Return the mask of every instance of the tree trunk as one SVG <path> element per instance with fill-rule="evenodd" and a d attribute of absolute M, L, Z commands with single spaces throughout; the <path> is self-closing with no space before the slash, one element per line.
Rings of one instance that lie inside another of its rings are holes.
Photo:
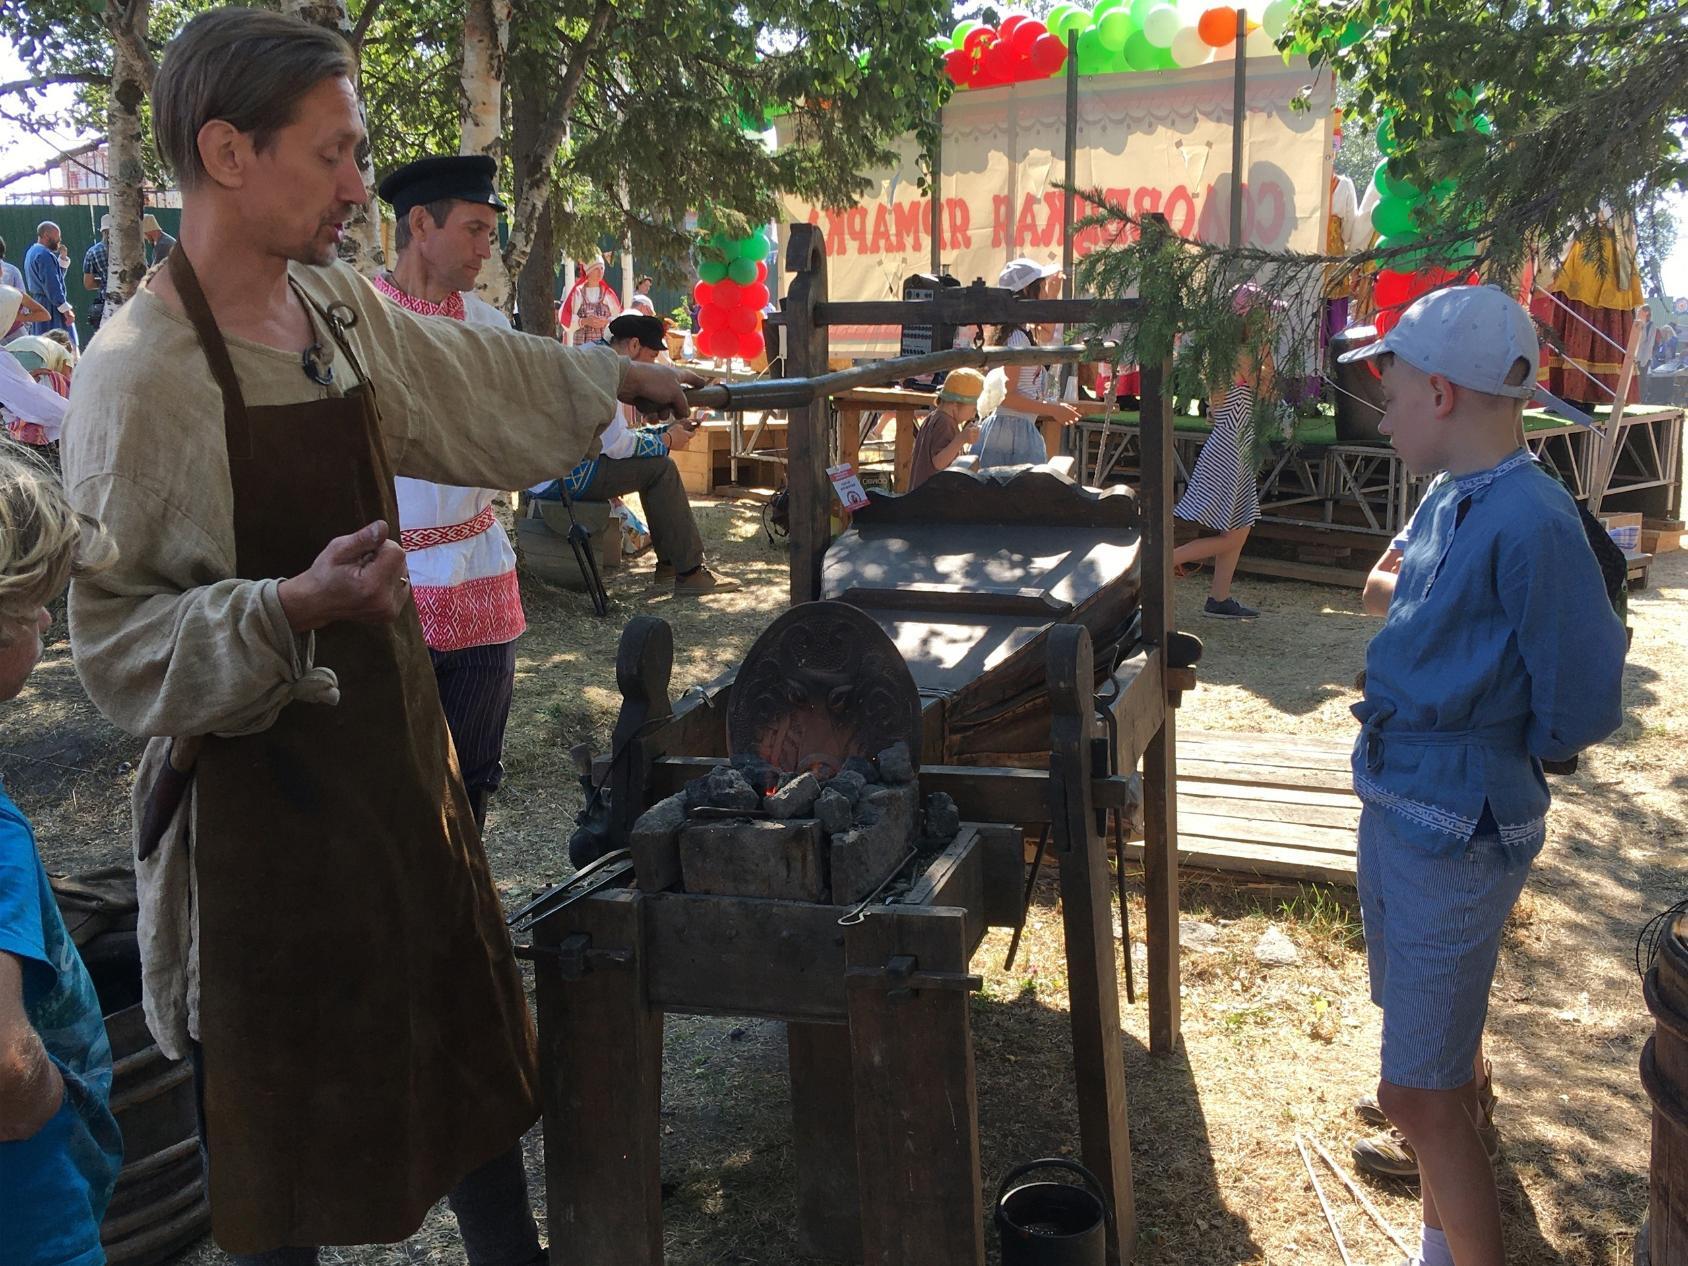
<path fill-rule="evenodd" d="M 359 159 L 365 193 L 365 205 L 354 211 L 339 249 L 340 258 L 368 277 L 386 265 L 379 232 L 379 209 L 376 200 L 372 159 L 366 147 Z M 354 57 L 358 52 L 354 33 L 355 27 L 348 11 L 346 0 L 282 0 L 282 11 L 316 25 L 336 30 L 353 45 Z M 364 109 L 360 90 L 359 94 L 360 112 Z M 378 0 L 363 0 L 367 6 Z M 354 78 L 354 90 L 359 87 Z"/>
<path fill-rule="evenodd" d="M 537 114 L 526 142 L 518 135 L 516 160 L 527 167 L 527 180 L 518 183 L 517 205 L 510 219 L 510 237 L 503 256 L 507 269 L 522 270 L 529 254 L 537 245 L 533 234 L 541 216 L 552 200 L 552 167 L 568 131 L 570 113 L 587 68 L 599 42 L 614 20 L 614 10 L 608 0 L 601 0 L 580 40 L 566 52 L 567 63 L 548 108 Z"/>
<path fill-rule="evenodd" d="M 524 332 L 555 338 L 557 331 L 555 308 L 556 261 L 551 208 L 547 198 L 530 218 L 526 232 L 528 247 L 517 274 L 516 299 Z M 513 174 L 518 203 L 533 177 L 534 141 L 544 123 L 544 93 L 520 90 L 526 76 L 513 78 L 512 106 Z M 522 69 L 534 73 L 537 68 L 530 64 Z M 515 223 L 512 219 L 512 240 L 515 233 Z"/>
<path fill-rule="evenodd" d="M 468 0 L 464 21 L 462 69 L 460 78 L 461 118 L 460 154 L 467 155 L 485 154 L 500 162 L 503 156 L 503 119 L 504 85 L 512 0 Z M 512 304 L 511 288 L 501 251 L 497 249 L 481 270 L 475 292 L 485 301 L 509 314 Z"/>
<path fill-rule="evenodd" d="M 145 198 L 145 173 L 143 161 L 141 109 L 147 97 L 153 67 L 145 49 L 152 0 L 106 0 L 105 21 L 113 39 L 113 67 L 108 110 L 108 200 L 112 226 L 108 238 L 107 313 L 134 295 L 146 271 L 141 224 Z M 79 261 L 73 261 L 73 272 L 79 267 Z"/>

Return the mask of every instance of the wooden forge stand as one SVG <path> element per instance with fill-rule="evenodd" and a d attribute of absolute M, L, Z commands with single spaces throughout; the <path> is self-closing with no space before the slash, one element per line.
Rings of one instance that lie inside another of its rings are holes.
<path fill-rule="evenodd" d="M 570 1266 L 655 1266 L 662 1261 L 659 1117 L 664 1013 L 758 1016 L 788 1024 L 800 1252 L 874 1266 L 983 1266 L 985 1227 L 968 991 L 979 986 L 969 964 L 988 927 L 1022 924 L 1027 896 L 1020 828 L 997 823 L 1047 823 L 1062 894 L 1081 1158 L 1107 1192 L 1109 1266 L 1132 1260 L 1136 1238 L 1105 816 L 1132 804 L 1128 780 L 1109 771 L 1143 769 L 1150 1051 L 1169 1054 L 1179 1038 L 1179 995 L 1173 706 L 1194 680 L 1171 626 L 1171 415 L 1162 387 L 1170 366 L 1144 366 L 1142 465 L 1139 583 L 1140 626 L 1132 654 L 1098 682 L 1089 631 L 1080 624 L 1052 624 L 1046 635 L 1051 750 L 1047 770 L 921 763 L 921 792 L 947 791 L 969 824 L 900 903 L 860 908 L 650 889 L 628 860 L 604 861 L 589 891 L 539 916 L 533 925 L 552 1252 Z M 644 810 L 725 759 L 730 679 L 671 702 L 672 634 L 662 621 L 640 617 L 624 633 L 616 667 L 623 700 L 610 758 L 597 768 L 611 788 L 610 839 L 621 845 Z M 798 380 L 825 373 L 829 324 L 1087 322 L 1117 316 L 1118 303 L 1019 300 L 979 287 L 943 291 L 931 302 L 827 303 L 824 239 L 812 225 L 793 225 L 786 262 L 794 278 L 784 306 L 788 371 Z M 791 604 L 819 600 L 829 532 L 829 403 L 824 395 L 790 411 Z M 943 737 L 943 709 L 922 708 L 924 755 Z"/>
<path fill-rule="evenodd" d="M 969 992 L 980 985 L 969 964 L 988 927 L 1016 926 L 1024 917 L 1023 844 L 1019 827 L 968 823 L 899 904 L 851 907 L 624 887 L 635 878 L 630 860 L 607 864 L 610 885 L 540 917 L 532 928 L 541 1056 L 550 1240 L 555 1260 L 575 1266 L 656 1266 L 663 1260 L 659 1160 L 663 1014 L 668 1013 L 770 1017 L 788 1023 L 800 1250 L 807 1255 L 874 1266 L 982 1266 L 985 1234 Z M 1049 771 L 922 768 L 921 789 L 948 788 L 962 806 L 1045 804 L 1062 888 L 1081 1155 L 1110 1195 L 1109 1262 L 1128 1262 L 1135 1240 L 1120 1012 L 1103 812 L 1126 804 L 1126 780 L 1106 776 L 1107 746 L 1092 702 L 1092 648 L 1086 629 L 1068 625 L 1050 630 L 1048 662 L 1053 718 Z M 667 693 L 673 643 L 666 623 L 641 617 L 624 634 L 616 671 L 624 699 L 617 735 L 622 804 L 647 804 L 725 758 L 721 712 L 706 696 L 673 713 Z M 1119 698 L 1143 701 L 1128 685 Z"/>

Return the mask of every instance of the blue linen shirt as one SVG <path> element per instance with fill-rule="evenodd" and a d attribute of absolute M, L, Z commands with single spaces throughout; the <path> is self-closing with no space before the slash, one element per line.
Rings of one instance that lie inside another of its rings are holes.
<path fill-rule="evenodd" d="M 32 298 L 43 305 L 51 315 L 51 320 L 33 323 L 32 333 L 39 335 L 54 329 L 69 329 L 68 323 L 60 308 L 67 300 L 62 270 L 56 253 L 36 241 L 26 253 L 23 269 L 27 289 Z"/>
<path fill-rule="evenodd" d="M 1439 480 L 1416 511 L 1387 618 L 1367 650 L 1365 698 L 1352 709 L 1363 725 L 1352 756 L 1355 791 L 1366 805 L 1391 814 L 1400 837 L 1429 854 L 1448 855 L 1466 846 L 1488 806 L 1508 850 L 1528 857 L 1542 847 L 1549 796 L 1540 761 L 1566 759 L 1616 730 L 1622 721 L 1621 680 L 1626 641 L 1570 495 L 1521 449 L 1489 470 Z"/>
<path fill-rule="evenodd" d="M 31 1138 L 0 1143 L 0 1260 L 8 1266 L 97 1266 L 105 1261 L 99 1229 L 121 1166 L 122 1142 L 119 1128 L 108 1107 L 113 1069 L 111 1051 L 94 986 L 64 925 L 26 819 L 0 790 L 0 950 L 18 957 L 22 965 L 25 1014 L 64 1080 L 64 1099 L 58 1112 Z"/>

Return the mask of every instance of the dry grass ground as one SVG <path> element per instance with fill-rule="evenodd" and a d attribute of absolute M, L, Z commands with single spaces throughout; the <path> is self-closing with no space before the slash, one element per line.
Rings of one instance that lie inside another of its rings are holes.
<path fill-rule="evenodd" d="M 1680 855 L 1688 830 L 1688 712 L 1681 701 L 1688 647 L 1688 554 L 1674 554 L 1654 567 L 1652 588 L 1633 597 L 1634 650 L 1626 677 L 1626 725 L 1571 778 L 1558 780 L 1552 835 L 1507 936 L 1489 1025 L 1506 1151 L 1499 1169 L 1512 1262 L 1524 1266 L 1619 1266 L 1645 1210 L 1649 1109 L 1635 1072 L 1648 1024 L 1630 958 L 1637 926 L 1688 888 Z M 1363 950 L 1348 906 L 1325 891 L 1284 895 L 1187 882 L 1184 911 L 1218 929 L 1209 947 L 1184 952 L 1184 1048 L 1170 1060 L 1149 1058 L 1143 1001 L 1123 1015 L 1142 1263 L 1333 1263 L 1338 1260 L 1290 1139 L 1297 1128 L 1320 1138 L 1341 1160 L 1361 1128 L 1347 1107 L 1375 1079 L 1379 1021 L 1368 1000 Z M 744 501 L 699 507 L 714 561 L 749 583 L 743 592 L 690 601 L 644 597 L 640 575 L 615 579 L 610 619 L 594 620 L 583 598 L 530 583 L 524 588 L 529 615 L 507 755 L 509 779 L 493 810 L 487 847 L 510 904 L 566 874 L 564 841 L 580 796 L 565 755 L 573 742 L 604 746 L 617 704 L 612 664 L 619 627 L 636 612 L 658 613 L 675 626 L 677 690 L 728 668 L 785 601 L 784 557 L 762 539 L 758 506 Z M 775 1023 L 676 1018 L 668 1024 L 664 1127 L 668 1261 L 679 1266 L 795 1262 L 783 1035 Z M 1187 698 L 1179 723 L 1192 728 L 1346 737 L 1353 678 L 1373 625 L 1344 590 L 1244 579 L 1238 592 L 1264 613 L 1252 626 L 1186 619 L 1208 641 L 1198 690 Z M 974 1009 L 986 1184 L 1018 1160 L 1076 1150 L 1058 892 L 1040 889 L 1018 965 L 1004 973 L 1005 934 L 992 934 L 975 961 L 988 982 Z M 121 859 L 126 847 L 126 792 L 137 745 L 112 731 L 85 702 L 60 640 L 7 720 L 0 772 L 37 827 L 50 868 L 72 870 Z M 404 1246 L 330 1250 L 323 1260 L 372 1266 L 463 1261 L 450 1216 L 442 1209 Z M 1358 1263 L 1393 1263 L 1399 1256 L 1344 1197 L 1337 1197 L 1344 1233 Z M 1296 966 L 1267 968 L 1253 958 L 1253 942 L 1274 923 L 1302 950 Z M 1407 1187 L 1378 1186 L 1371 1191 L 1394 1225 L 1415 1235 L 1417 1210 Z M 537 1128 L 527 1142 L 535 1199 L 544 1200 Z M 1202 581 L 1180 583 L 1180 611 L 1199 608 Z M 184 1259 L 196 1266 L 223 1260 L 207 1241 Z M 1142 904 L 1133 898 L 1130 927 L 1141 936 Z"/>

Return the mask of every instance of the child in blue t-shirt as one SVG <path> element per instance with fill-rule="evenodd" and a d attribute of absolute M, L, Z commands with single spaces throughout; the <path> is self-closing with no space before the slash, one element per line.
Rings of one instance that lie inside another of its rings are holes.
<path fill-rule="evenodd" d="M 0 1259 L 8 1266 L 97 1266 L 105 1261 L 98 1230 L 120 1168 L 123 1143 L 108 1104 L 112 1072 L 110 1049 L 93 984 L 63 924 L 26 818 L 0 790 Z M 27 460 L 0 455 L 0 702 L 19 694 L 41 653 L 41 636 L 51 623 L 45 604 L 61 593 L 70 575 L 98 570 L 114 553 L 101 528 L 72 512 L 51 472 Z"/>
<path fill-rule="evenodd" d="M 1358 840 L 1358 884 L 1373 998 L 1384 1012 L 1378 1105 L 1411 1146 L 1422 1182 L 1422 1266 L 1500 1266 L 1504 1258 L 1497 1192 L 1483 1137 L 1477 1059 L 1502 928 L 1543 843 L 1549 798 L 1540 762 L 1564 760 L 1616 730 L 1622 719 L 1620 685 L 1626 639 L 1570 495 L 1519 444 L 1521 412 L 1534 389 L 1540 351 L 1533 324 L 1518 302 L 1494 287 L 1449 287 L 1420 298 L 1382 339 L 1341 359 L 1377 358 L 1387 407 L 1380 427 L 1413 473 L 1446 472 L 1420 504 L 1400 558 L 1384 626 L 1368 647 L 1364 699 L 1353 709 L 1363 725 L 1353 756 L 1355 790 L 1364 804 Z"/>

